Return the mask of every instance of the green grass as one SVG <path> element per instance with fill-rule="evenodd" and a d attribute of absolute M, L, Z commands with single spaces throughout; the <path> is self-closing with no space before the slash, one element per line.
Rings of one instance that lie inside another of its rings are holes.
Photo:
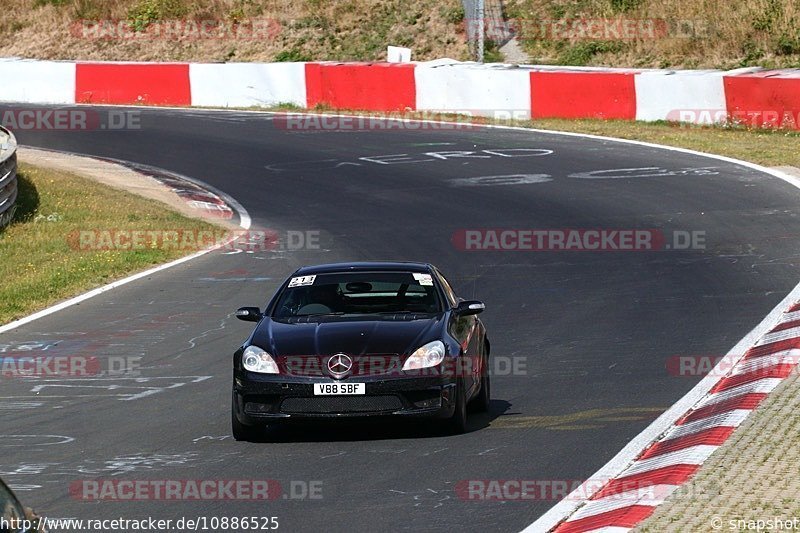
<path fill-rule="evenodd" d="M 517 22 L 521 30 L 516 37 L 535 63 L 629 67 L 677 68 L 711 68 L 730 69 L 742 66 L 758 66 L 778 68 L 794 68 L 800 64 L 800 3 L 795 0 L 708 0 L 689 2 L 682 0 L 506 0 L 506 15 Z M 635 32 L 627 38 L 615 39 L 614 34 L 601 31 L 594 35 L 581 33 L 573 24 L 578 23 L 578 28 L 587 21 L 597 22 L 600 26 L 639 21 L 656 25 L 658 32 Z"/>
<path fill-rule="evenodd" d="M 178 0 L 141 0 L 131 8 L 128 13 L 128 21 L 134 31 L 144 31 L 151 24 L 158 21 L 178 18 L 186 15 L 188 8 Z"/>
<path fill-rule="evenodd" d="M 99 251 L 76 251 L 72 234 L 87 230 L 221 230 L 217 226 L 183 216 L 158 203 L 69 174 L 24 164 L 20 166 L 18 208 L 13 222 L 0 233 L 0 324 L 6 323 L 57 302 L 149 267 L 187 255 L 191 250 L 160 249 Z"/>
<path fill-rule="evenodd" d="M 514 124 L 525 127 L 583 133 L 649 142 L 689 149 L 736 158 L 767 166 L 800 166 L 800 132 L 795 131 L 717 127 L 704 127 L 684 126 L 668 123 L 651 123 L 616 120 L 582 120 L 548 119 L 549 120 L 521 121 Z"/>

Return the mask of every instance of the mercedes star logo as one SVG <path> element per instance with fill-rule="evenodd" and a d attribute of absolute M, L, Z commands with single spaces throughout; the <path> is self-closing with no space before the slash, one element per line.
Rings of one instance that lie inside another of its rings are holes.
<path fill-rule="evenodd" d="M 327 362 L 328 369 L 332 376 L 338 379 L 342 378 L 349 374 L 352 368 L 353 362 L 349 356 L 340 353 L 333 356 Z"/>

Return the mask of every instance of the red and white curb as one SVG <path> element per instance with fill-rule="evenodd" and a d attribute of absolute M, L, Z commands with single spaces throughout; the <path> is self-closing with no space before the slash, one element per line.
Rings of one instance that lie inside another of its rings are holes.
<path fill-rule="evenodd" d="M 66 61 L 43 61 L 0 58 L 0 102 L 39 104 L 98 104 L 215 107 L 266 107 L 289 103 L 311 110 L 320 104 L 330 108 L 393 112 L 420 111 L 438 113 L 459 113 L 503 119 L 590 118 L 711 124 L 734 119 L 754 127 L 768 126 L 800 129 L 800 72 L 796 69 L 772 70 L 745 68 L 728 71 L 710 70 L 675 70 L 465 63 L 444 59 L 418 63 L 297 62 L 293 63 L 226 63 L 222 64 Z"/>
<path fill-rule="evenodd" d="M 775 323 L 774 312 L 764 321 L 773 323 L 740 357 L 733 350 L 717 368 L 731 368 L 708 391 L 706 395 L 685 412 L 665 431 L 595 493 L 562 516 L 560 522 L 552 523 L 558 514 L 551 511 L 524 531 L 553 531 L 557 533 L 614 532 L 628 531 L 644 520 L 677 489 L 694 475 L 705 461 L 729 438 L 734 431 L 780 383 L 794 371 L 800 359 L 800 304 L 797 300 L 797 288 L 788 296 L 794 298 L 788 308 L 784 304 L 775 309 L 783 309 Z"/>

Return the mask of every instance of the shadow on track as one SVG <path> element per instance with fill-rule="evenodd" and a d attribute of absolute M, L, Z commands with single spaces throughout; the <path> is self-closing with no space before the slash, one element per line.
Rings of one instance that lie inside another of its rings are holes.
<path fill-rule="evenodd" d="M 270 425 L 252 442 L 275 443 L 333 442 L 367 441 L 430 438 L 438 438 L 450 436 L 445 429 L 444 421 L 437 420 L 389 419 L 361 420 L 350 419 L 333 421 L 325 420 L 296 422 Z M 489 412 L 470 414 L 467 434 L 488 427 L 492 421 L 503 415 L 510 409 L 512 404 L 504 400 L 491 400 Z"/>

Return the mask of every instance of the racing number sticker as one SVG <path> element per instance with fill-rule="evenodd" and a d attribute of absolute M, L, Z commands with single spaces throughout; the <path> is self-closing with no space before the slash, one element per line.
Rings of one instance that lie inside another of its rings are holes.
<path fill-rule="evenodd" d="M 314 281 L 315 281 L 316 275 L 306 276 L 296 277 L 292 278 L 287 288 L 299 287 L 313 285 Z"/>
<path fill-rule="evenodd" d="M 425 286 L 433 286 L 432 276 L 429 274 L 422 274 L 414 273 L 413 275 L 414 279 L 418 281 L 420 285 Z"/>

